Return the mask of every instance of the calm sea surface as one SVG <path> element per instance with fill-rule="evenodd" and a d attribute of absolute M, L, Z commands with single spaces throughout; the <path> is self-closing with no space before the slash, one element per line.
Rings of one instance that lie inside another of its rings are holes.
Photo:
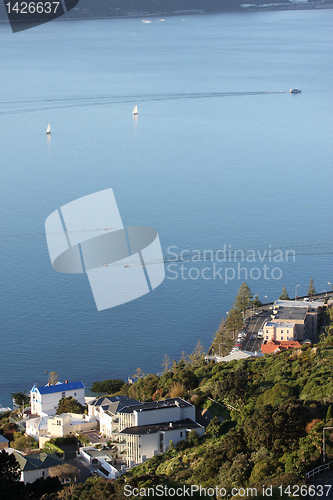
<path fill-rule="evenodd" d="M 306 293 L 311 275 L 319 292 L 333 284 L 332 251 L 333 10 L 321 10 L 175 17 L 144 23 L 136 19 L 52 23 L 13 35 L 7 23 L 0 26 L 1 232 L 0 247 L 1 317 L 0 403 L 10 404 L 9 392 L 30 389 L 33 383 L 47 383 L 46 371 L 57 371 L 61 379 L 82 380 L 89 386 L 95 380 L 130 376 L 139 365 L 145 372 L 159 372 L 165 353 L 178 360 L 182 351 L 192 352 L 199 338 L 207 349 L 220 320 L 231 306 L 241 282 L 245 280 L 262 301 L 278 298 L 285 284 L 290 295 Z M 79 197 L 112 187 L 125 225 L 148 225 L 158 230 L 166 263 L 166 280 L 156 290 L 132 302 L 98 313 L 96 309 L 86 275 L 68 275 L 55 272 L 51 267 L 44 231 L 45 218 L 55 209 Z M 45 133 L 47 123 L 51 121 L 52 135 L 48 142 Z M 290 87 L 302 88 L 301 95 L 289 95 Z M 131 115 L 135 103 L 140 111 L 136 121 Z M 235 261 L 229 251 L 240 250 Z"/>

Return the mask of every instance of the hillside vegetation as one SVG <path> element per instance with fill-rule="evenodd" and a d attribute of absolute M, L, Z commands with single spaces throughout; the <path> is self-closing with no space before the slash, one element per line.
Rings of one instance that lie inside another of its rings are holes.
<path fill-rule="evenodd" d="M 200 438 L 192 431 L 187 442 L 183 441 L 174 446 L 171 442 L 167 454 L 159 455 L 132 469 L 122 478 L 111 483 L 91 477 L 84 485 L 73 487 L 67 497 L 65 488 L 60 498 L 102 498 L 123 499 L 125 483 L 134 487 L 153 487 L 159 484 L 175 487 L 182 485 L 200 485 L 207 488 L 224 487 L 230 492 L 233 487 L 257 487 L 260 496 L 262 485 L 285 485 L 304 484 L 304 474 L 322 462 L 322 427 L 333 426 L 333 328 L 332 324 L 333 312 L 331 308 L 326 314 L 329 323 L 317 345 L 261 358 L 206 365 L 203 355 L 199 345 L 191 356 L 176 362 L 161 376 L 150 374 L 140 378 L 134 385 L 124 384 L 121 393 L 143 401 L 165 397 L 181 396 L 191 401 L 198 407 L 208 409 L 213 416 L 204 435 Z M 326 461 L 333 460 L 333 433 L 326 433 Z M 276 499 L 281 497 L 276 491 Z"/>

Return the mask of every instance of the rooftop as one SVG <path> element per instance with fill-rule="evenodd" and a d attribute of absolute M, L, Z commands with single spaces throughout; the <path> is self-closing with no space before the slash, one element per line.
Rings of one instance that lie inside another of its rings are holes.
<path fill-rule="evenodd" d="M 179 407 L 192 407 L 193 405 L 187 402 L 178 396 L 177 398 L 170 398 L 163 400 L 157 401 L 153 401 L 142 403 L 128 407 L 123 408 L 120 412 L 123 413 L 131 413 L 135 411 L 140 411 L 155 410 L 164 408 Z"/>
<path fill-rule="evenodd" d="M 15 450 L 13 453 L 16 459 L 19 464 L 21 471 L 25 471 L 43 469 L 59 465 L 65 463 L 57 455 L 44 453 L 29 455 L 23 455 Z"/>
<path fill-rule="evenodd" d="M 325 305 L 324 301 L 315 300 L 317 301 L 311 300 L 295 300 L 275 300 L 274 305 L 282 307 L 293 307 L 295 308 L 304 307 L 312 309 L 316 309 Z"/>
<path fill-rule="evenodd" d="M 84 452 L 88 455 L 93 458 L 100 458 L 104 457 L 109 459 L 112 458 L 113 458 L 115 452 L 114 451 L 114 450 L 104 448 L 100 449 L 94 448 L 96 449 L 83 449 Z"/>
<path fill-rule="evenodd" d="M 64 383 L 58 383 L 54 385 L 39 386 L 39 387 L 35 386 L 35 384 L 31 390 L 31 392 L 38 392 L 41 394 L 46 394 L 69 391 L 77 389 L 85 389 L 85 386 L 82 381 L 76 381 L 78 382 Z"/>
<path fill-rule="evenodd" d="M 297 321 L 304 320 L 305 317 L 307 312 L 307 307 L 291 307 L 279 306 L 276 315 L 273 311 L 274 317 L 274 319 L 285 320 L 289 319 L 292 320 Z"/>
<path fill-rule="evenodd" d="M 301 345 L 298 341 L 277 341 L 273 340 L 266 343 L 267 344 L 262 344 L 261 349 L 263 354 L 268 354 L 273 353 L 277 351 L 284 351 L 289 349 L 298 348 L 302 347 L 302 343 Z"/>
<path fill-rule="evenodd" d="M 141 403 L 136 400 L 130 398 L 126 396 L 112 396 L 108 397 L 104 397 L 98 398 L 88 404 L 97 407 L 102 407 L 104 411 L 109 414 L 113 415 L 123 409 L 124 407 L 137 405 Z"/>
<path fill-rule="evenodd" d="M 269 321 L 265 323 L 264 327 L 273 327 L 284 328 L 284 327 L 288 328 L 292 328 L 295 324 L 296 323 L 286 323 L 280 322 L 280 323 L 272 321 Z"/>
<path fill-rule="evenodd" d="M 184 429 L 188 430 L 197 429 L 201 429 L 204 427 L 199 424 L 189 419 L 181 420 L 169 423 L 170 422 L 166 422 L 155 424 L 129 427 L 121 431 L 120 434 L 138 435 L 147 434 L 151 434 L 159 432 L 165 432 L 173 430 L 179 430 Z"/>

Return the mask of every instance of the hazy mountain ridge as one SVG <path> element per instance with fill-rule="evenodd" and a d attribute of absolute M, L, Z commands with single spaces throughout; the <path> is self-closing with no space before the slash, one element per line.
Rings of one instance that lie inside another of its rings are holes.
<path fill-rule="evenodd" d="M 252 0 L 248 2 L 241 0 L 96 0 L 92 3 L 91 0 L 80 0 L 76 7 L 69 12 L 66 16 L 59 19 L 71 18 L 76 19 L 122 17 L 137 17 L 151 15 L 161 15 L 165 16 L 170 15 L 184 14 L 229 12 L 234 11 L 245 11 L 249 9 L 256 9 L 257 6 L 270 4 L 270 7 L 263 7 L 273 9 L 280 8 L 284 9 L 307 8 L 322 8 L 329 7 L 333 5 L 332 1 L 311 0 L 307 3 L 303 2 L 297 4 L 286 0 L 276 0 L 270 3 L 269 0 Z M 4 5 L 0 7 L 0 20 L 7 20 L 5 9 L 6 0 L 2 0 Z"/>

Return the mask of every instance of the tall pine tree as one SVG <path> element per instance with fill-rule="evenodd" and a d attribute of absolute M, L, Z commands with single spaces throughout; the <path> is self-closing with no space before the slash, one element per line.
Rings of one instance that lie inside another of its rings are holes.
<path fill-rule="evenodd" d="M 252 293 L 251 290 L 245 282 L 243 282 L 240 287 L 237 295 L 236 296 L 234 304 L 235 309 L 236 309 L 244 314 L 245 314 L 246 307 L 247 308 L 251 306 Z"/>
<path fill-rule="evenodd" d="M 308 291 L 308 296 L 312 297 L 312 296 L 317 293 L 316 292 L 313 281 L 313 278 L 311 277 L 309 286 Z"/>
<path fill-rule="evenodd" d="M 288 294 L 285 286 L 284 285 L 283 290 L 281 296 L 280 295 L 279 300 L 290 300 L 290 298 Z"/>

